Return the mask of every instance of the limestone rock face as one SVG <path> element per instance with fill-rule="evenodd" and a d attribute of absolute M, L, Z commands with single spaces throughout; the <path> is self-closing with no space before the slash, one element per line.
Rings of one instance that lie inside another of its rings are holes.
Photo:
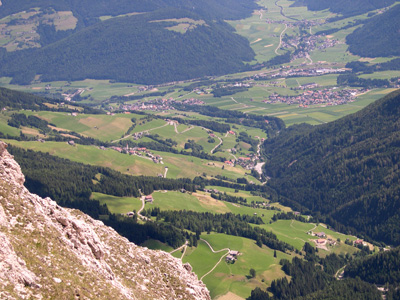
<path fill-rule="evenodd" d="M 162 251 L 155 251 L 135 245 L 119 235 L 111 228 L 77 210 L 66 209 L 59 206 L 49 198 L 44 199 L 31 193 L 23 186 L 24 177 L 18 164 L 6 149 L 6 144 L 0 141 L 0 299 L 158 299 L 211 299 L 208 290 L 192 271 L 190 265 L 183 265 L 181 261 Z"/>

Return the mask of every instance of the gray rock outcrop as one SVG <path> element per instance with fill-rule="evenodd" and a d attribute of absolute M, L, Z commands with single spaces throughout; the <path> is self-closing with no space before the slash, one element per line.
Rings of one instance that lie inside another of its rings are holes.
<path fill-rule="evenodd" d="M 24 177 L 18 164 L 8 152 L 4 143 L 0 142 L 0 299 L 151 299 L 211 299 L 206 287 L 191 270 L 190 265 L 183 265 L 181 261 L 162 251 L 155 251 L 135 245 L 119 235 L 111 228 L 77 210 L 66 209 L 59 206 L 49 198 L 44 199 L 29 192 L 24 186 Z"/>

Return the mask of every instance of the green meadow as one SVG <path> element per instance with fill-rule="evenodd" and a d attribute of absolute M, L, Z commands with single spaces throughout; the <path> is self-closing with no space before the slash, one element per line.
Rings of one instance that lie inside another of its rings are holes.
<path fill-rule="evenodd" d="M 93 192 L 91 196 L 91 199 L 99 201 L 101 205 L 106 204 L 110 212 L 117 214 L 125 214 L 134 210 L 138 211 L 141 207 L 141 202 L 139 198 L 131 197 L 118 197 L 104 194 L 95 192 Z"/>
<path fill-rule="evenodd" d="M 279 266 L 279 260 L 283 258 L 289 258 L 291 257 L 278 251 L 276 259 L 274 256 L 274 251 L 264 246 L 261 248 L 257 246 L 253 240 L 239 237 L 223 235 L 223 234 L 212 233 L 207 235 L 200 236 L 209 242 L 215 251 L 227 248 L 238 251 L 241 253 L 234 264 L 227 263 L 224 258 L 215 269 L 215 270 L 203 278 L 203 281 L 207 286 L 211 293 L 212 298 L 231 292 L 241 297 L 247 297 L 253 288 L 263 286 L 269 283 L 274 279 L 284 276 Z M 217 253 L 213 253 L 205 242 L 199 241 L 197 249 L 188 252 L 183 259 L 183 262 L 189 262 L 198 276 L 201 277 L 211 270 L 223 255 L 227 253 L 227 250 Z M 256 269 L 256 277 L 252 279 L 248 278 L 250 268 Z"/>
<path fill-rule="evenodd" d="M 34 141 L 27 141 L 5 140 L 8 143 L 25 149 L 29 149 L 37 151 L 46 152 L 59 157 L 86 164 L 108 167 L 125 174 L 132 175 L 139 175 L 156 176 L 165 172 L 165 167 L 168 167 L 167 178 L 192 178 L 205 174 L 210 176 L 223 175 L 229 178 L 234 179 L 245 177 L 248 171 L 239 166 L 236 167 L 226 166 L 221 162 L 216 162 L 200 159 L 195 157 L 164 152 L 151 151 L 154 153 L 161 155 L 165 164 L 156 164 L 151 160 L 144 157 L 124 154 L 118 152 L 111 149 L 102 150 L 97 147 L 76 144 L 72 147 L 65 142 L 48 142 L 42 143 Z M 260 182 L 252 176 L 247 175 L 248 179 L 258 183 Z"/>
<path fill-rule="evenodd" d="M 146 203 L 146 209 L 153 207 L 158 207 L 162 210 L 185 210 L 190 211 L 188 210 L 199 212 L 213 212 L 213 206 L 207 206 L 202 203 L 194 196 L 187 193 L 182 193 L 178 191 L 155 191 L 152 195 L 154 200 L 153 204 Z"/>
<path fill-rule="evenodd" d="M 157 240 L 153 240 L 151 239 L 146 241 L 142 244 L 140 246 L 146 247 L 150 249 L 159 250 L 166 251 L 164 252 L 169 252 L 173 251 L 173 248 L 168 245 Z M 180 255 L 176 258 L 180 258 L 181 257 Z M 180 252 L 176 252 L 178 253 L 180 254 Z"/>
<path fill-rule="evenodd" d="M 39 112 L 29 112 L 29 113 L 37 116 L 55 125 L 58 130 L 73 131 L 82 135 L 98 139 L 104 141 L 109 141 L 120 138 L 132 124 L 131 118 L 135 118 L 140 119 L 142 116 L 131 114 L 104 115 L 91 115 L 79 114 L 76 116 L 66 113 L 52 112 L 43 111 Z"/>

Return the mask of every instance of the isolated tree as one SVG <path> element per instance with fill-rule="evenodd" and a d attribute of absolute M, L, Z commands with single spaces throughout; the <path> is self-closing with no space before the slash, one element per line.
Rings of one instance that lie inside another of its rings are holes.
<path fill-rule="evenodd" d="M 256 276 L 256 272 L 255 269 L 251 268 L 249 271 L 250 277 L 253 278 Z"/>

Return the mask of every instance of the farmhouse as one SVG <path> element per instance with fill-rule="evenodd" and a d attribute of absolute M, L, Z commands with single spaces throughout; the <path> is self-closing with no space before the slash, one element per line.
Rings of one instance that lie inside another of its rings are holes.
<path fill-rule="evenodd" d="M 230 255 L 229 254 L 226 258 L 226 261 L 229 262 L 234 262 L 236 260 L 235 257 L 234 257 Z"/>
<path fill-rule="evenodd" d="M 151 203 L 153 203 L 153 197 L 150 195 L 146 196 L 145 197 L 145 201 Z"/>
<path fill-rule="evenodd" d="M 320 233 L 317 233 L 314 235 L 320 238 L 325 238 L 326 236 L 327 235 L 323 232 L 318 232 Z"/>
<path fill-rule="evenodd" d="M 365 246 L 366 244 L 363 240 L 359 239 L 358 239 L 354 241 L 354 245 L 361 245 Z"/>
<path fill-rule="evenodd" d="M 235 250 L 230 250 L 228 256 L 227 254 L 226 261 L 228 262 L 232 262 L 236 261 L 238 254 L 239 256 L 239 251 Z"/>

